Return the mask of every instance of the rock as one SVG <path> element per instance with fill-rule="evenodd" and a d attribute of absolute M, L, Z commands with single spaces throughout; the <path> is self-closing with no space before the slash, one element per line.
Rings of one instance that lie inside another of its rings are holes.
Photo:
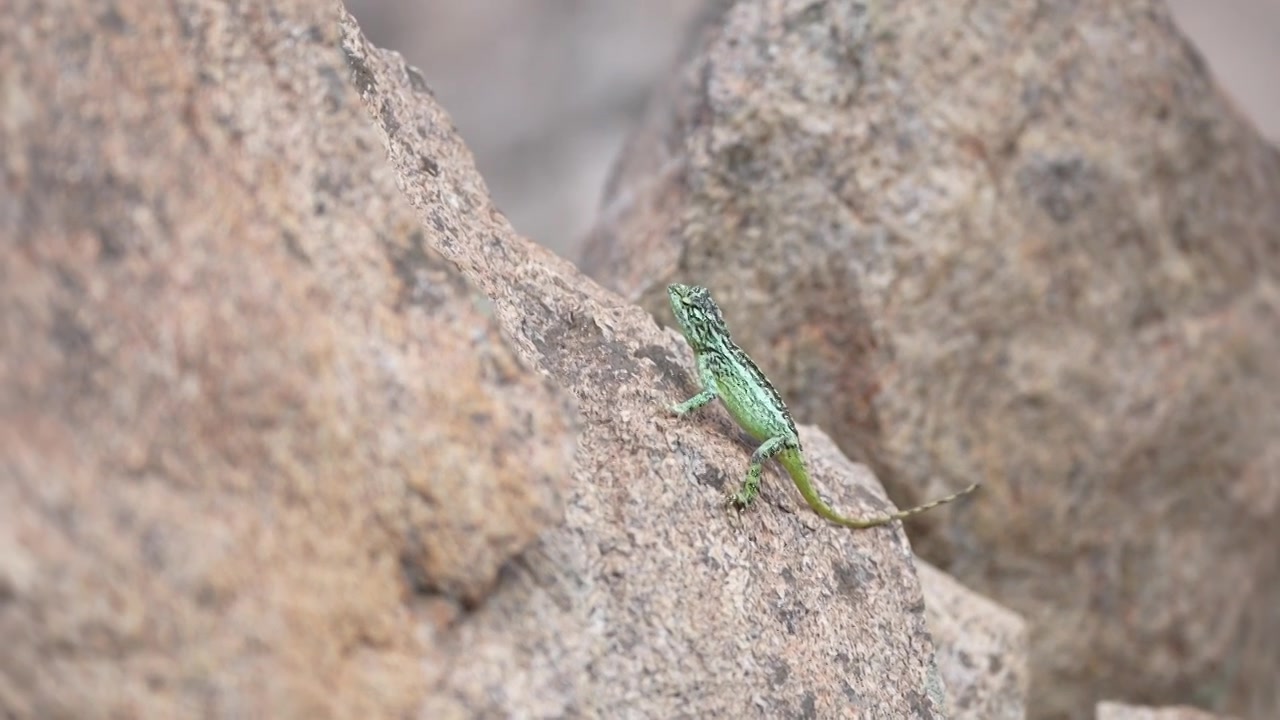
<path fill-rule="evenodd" d="M 89 12 L 82 4 L 18 2 L 0 25 L 0 153 L 6 187 L 0 198 L 0 632 L 0 716 L 13 718 L 106 717 L 411 717 L 427 692 L 419 632 L 448 624 L 489 592 L 504 569 L 562 514 L 575 440 L 571 402 L 515 356 L 478 294 L 433 250 L 397 189 L 339 52 L 335 12 L 302 2 L 280 3 L 278 24 L 251 7 L 188 4 L 163 10 L 136 0 Z"/>
<path fill-rule="evenodd" d="M 954 579 L 926 562 L 917 560 L 916 564 L 925 597 L 927 622 L 936 645 L 939 671 L 949 692 L 949 706 L 952 720 L 1020 720 L 1026 716 L 1028 675 L 1025 621 L 1014 613 L 964 587 Z"/>
<path fill-rule="evenodd" d="M 1280 208 L 1280 155 L 1232 110 L 1159 2 L 820 3 L 753 0 L 723 5 L 619 162 L 583 263 L 593 277 L 664 318 L 663 285 L 675 279 L 712 287 L 740 341 L 778 385 L 799 419 L 826 428 L 850 456 L 868 463 L 902 505 L 983 481 L 973 501 L 916 523 L 915 548 L 967 585 L 1023 614 L 1032 624 L 1032 718 L 1082 717 L 1104 696 L 1195 702 L 1200 687 L 1220 688 L 1224 710 L 1259 718 L 1280 714 L 1274 680 L 1280 673 L 1280 580 L 1274 552 L 1280 541 Z"/>

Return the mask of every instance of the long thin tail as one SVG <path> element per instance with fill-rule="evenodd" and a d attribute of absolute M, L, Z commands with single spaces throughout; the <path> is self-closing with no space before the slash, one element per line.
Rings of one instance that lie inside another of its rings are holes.
<path fill-rule="evenodd" d="M 933 501 L 903 510 L 884 516 L 875 517 L 864 520 L 852 520 L 846 519 L 837 522 L 848 527 L 859 528 L 874 527 L 914 516 L 936 507 L 953 501 L 977 489 L 981 483 L 973 483 L 960 491 Z"/>
<path fill-rule="evenodd" d="M 783 451 L 777 457 L 787 470 L 802 495 L 813 510 L 824 519 L 839 525 L 855 529 L 863 529 L 876 527 L 914 516 L 955 500 L 977 489 L 980 484 L 974 483 L 960 491 L 930 502 L 890 514 L 863 519 L 855 519 L 842 516 L 821 499 L 811 482 L 802 457 L 798 451 Z"/>

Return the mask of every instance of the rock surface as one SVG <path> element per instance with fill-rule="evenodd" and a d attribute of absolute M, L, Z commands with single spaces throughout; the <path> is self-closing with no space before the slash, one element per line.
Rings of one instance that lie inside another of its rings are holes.
<path fill-rule="evenodd" d="M 139 0 L 88 14 L 81 3 L 17 3 L 0 22 L 0 239 L 0 716 L 10 718 L 115 717 L 403 717 L 414 713 L 427 689 L 412 609 L 417 602 L 461 609 L 487 595 L 503 566 L 560 516 L 573 459 L 572 403 L 517 358 L 483 306 L 484 299 L 424 243 L 424 233 L 396 189 L 383 152 L 348 80 L 334 13 L 296 2 L 277 26 L 214 2 L 167 8 Z"/>
<path fill-rule="evenodd" d="M 1020 720 L 1025 717 L 1028 681 L 1026 623 L 1020 616 L 964 587 L 953 578 L 925 562 L 916 560 L 926 602 L 927 621 L 937 649 L 938 668 L 949 693 L 949 707 L 952 720 Z"/>
<path fill-rule="evenodd" d="M 1232 111 L 1159 2 L 988 0 L 976 3 L 874 3 L 749 0 L 726 4 L 657 102 L 617 168 L 583 264 L 601 282 L 658 313 L 668 280 L 709 285 L 739 339 L 777 383 L 799 419 L 826 428 L 848 454 L 869 463 L 902 505 L 980 480 L 986 484 L 971 504 L 921 519 L 915 547 L 969 585 L 1022 613 L 1030 621 L 1033 718 L 1082 717 L 1103 697 L 1203 703 L 1259 719 L 1280 714 L 1280 561 L 1280 284 L 1280 155 Z"/>
<path fill-rule="evenodd" d="M 719 500 L 744 469 L 748 452 L 718 409 L 678 422 L 660 409 L 692 391 L 686 345 L 641 310 L 598 288 L 566 263 L 515 234 L 491 203 L 468 153 L 415 71 L 368 46 L 337 6 L 285 0 L 270 8 L 200 1 L 163 7 L 130 0 L 90 13 L 78 4 L 21 2 L 0 21 L 0 239 L 0 708 L 4 717 L 401 717 L 770 715 L 944 718 L 944 694 L 909 545 L 899 527 L 854 534 L 820 523 L 775 472 L 758 507 L 740 517 L 722 511 Z M 855 513 L 886 509 L 871 472 L 846 460 L 818 430 L 802 429 L 816 473 L 836 504 Z"/>

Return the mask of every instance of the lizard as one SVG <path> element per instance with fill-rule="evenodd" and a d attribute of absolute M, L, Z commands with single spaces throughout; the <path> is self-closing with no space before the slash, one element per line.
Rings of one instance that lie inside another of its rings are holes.
<path fill-rule="evenodd" d="M 732 339 L 720 309 L 705 287 L 671 283 L 668 293 L 673 313 L 681 332 L 695 353 L 700 390 L 695 396 L 668 408 L 674 415 L 681 417 L 719 398 L 740 427 L 761 443 L 752 454 L 745 479 L 738 491 L 729 495 L 727 502 L 741 510 L 749 506 L 759 494 L 763 466 L 769 459 L 776 459 L 786 470 L 810 508 L 827 521 L 854 529 L 875 527 L 913 516 L 954 500 L 975 490 L 980 484 L 975 482 L 959 492 L 906 510 L 864 519 L 855 519 L 841 515 L 820 497 L 813 485 L 805 460 L 794 420 L 777 390 L 755 363 Z"/>

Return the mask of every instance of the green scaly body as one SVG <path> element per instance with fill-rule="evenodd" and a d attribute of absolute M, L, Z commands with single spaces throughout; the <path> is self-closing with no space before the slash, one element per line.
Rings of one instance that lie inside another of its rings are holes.
<path fill-rule="evenodd" d="M 739 425 L 761 443 L 752 455 L 746 478 L 738 492 L 730 496 L 730 501 L 739 508 L 745 508 L 757 497 L 764 463 L 773 457 L 783 465 L 808 504 L 817 514 L 831 522 L 851 528 L 871 528 L 912 516 L 953 500 L 976 489 L 977 482 L 956 493 L 932 502 L 888 515 L 859 520 L 842 516 L 822 500 L 813 486 L 804 459 L 794 421 L 777 391 L 759 368 L 731 338 L 720 310 L 706 288 L 672 283 L 668 291 L 673 312 L 682 332 L 696 354 L 701 391 L 697 395 L 670 408 L 676 415 L 683 415 L 719 397 Z"/>

